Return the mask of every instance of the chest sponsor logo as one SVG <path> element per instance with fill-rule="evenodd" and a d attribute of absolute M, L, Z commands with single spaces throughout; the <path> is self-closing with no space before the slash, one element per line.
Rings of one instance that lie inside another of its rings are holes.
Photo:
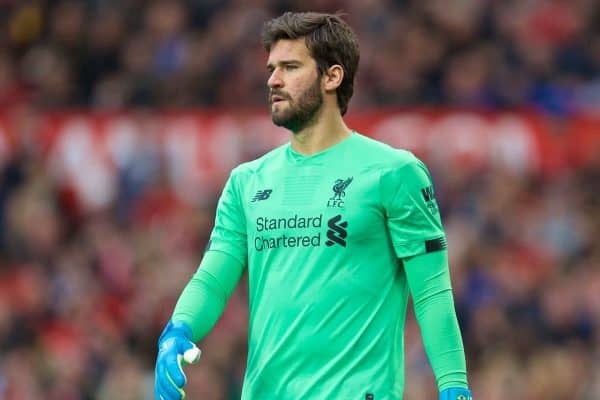
<path fill-rule="evenodd" d="M 323 242 L 322 237 L 324 232 L 327 239 L 324 243 L 327 247 L 338 245 L 342 247 L 346 247 L 346 239 L 348 235 L 348 222 L 342 220 L 342 215 L 337 215 L 331 218 L 325 223 L 323 214 L 311 216 L 301 216 L 297 214 L 290 217 L 280 218 L 262 217 L 258 217 L 255 224 L 256 234 L 253 241 L 254 249 L 260 252 L 271 249 L 303 247 L 320 247 Z"/>
<path fill-rule="evenodd" d="M 346 195 L 345 190 L 350 184 L 353 180 L 353 177 L 350 177 L 346 179 L 337 179 L 333 185 L 332 189 L 334 193 L 332 197 L 328 200 L 327 207 L 341 208 L 344 207 L 344 201 L 342 200 Z"/>
<path fill-rule="evenodd" d="M 328 229 L 326 234 L 328 239 L 325 244 L 330 247 L 336 244 L 346 248 L 346 242 L 348 222 L 346 221 L 342 221 L 342 215 L 337 215 L 328 221 Z"/>
<path fill-rule="evenodd" d="M 310 217 L 304 217 L 296 214 L 291 217 L 285 218 L 257 217 L 256 222 L 256 229 L 257 235 L 254 239 L 254 247 L 258 252 L 270 249 L 302 247 L 319 247 L 321 244 L 321 234 L 319 231 L 322 225 L 323 216 L 319 215 Z M 280 233 L 281 229 L 292 233 Z"/>

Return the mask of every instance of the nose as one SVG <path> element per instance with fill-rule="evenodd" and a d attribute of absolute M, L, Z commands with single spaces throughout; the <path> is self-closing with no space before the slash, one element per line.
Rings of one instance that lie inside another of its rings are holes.
<path fill-rule="evenodd" d="M 281 78 L 280 73 L 278 69 L 275 69 L 271 74 L 267 82 L 268 87 L 272 89 L 275 88 L 279 88 L 283 87 L 283 82 Z"/>

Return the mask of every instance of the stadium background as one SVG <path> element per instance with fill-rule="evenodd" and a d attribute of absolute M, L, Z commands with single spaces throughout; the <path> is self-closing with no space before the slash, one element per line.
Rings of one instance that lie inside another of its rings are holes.
<path fill-rule="evenodd" d="M 430 166 L 448 235 L 456 303 L 467 352 L 470 382 L 476 399 L 561 399 L 596 400 L 600 398 L 600 89 L 600 7 L 596 0 L 379 0 L 347 1 L 317 0 L 173 0 L 69 1 L 1 0 L 0 5 L 0 400 L 58 399 L 151 399 L 156 339 L 183 285 L 195 270 L 211 229 L 215 203 L 230 168 L 286 140 L 286 133 L 272 126 L 266 110 L 265 55 L 258 38 L 263 21 L 285 10 L 343 11 L 360 38 L 361 64 L 347 119 L 353 127 L 389 143 L 414 150 Z M 246 352 L 246 292 L 241 284 L 214 332 L 202 342 L 203 361 L 188 370 L 190 399 L 238 399 Z M 407 400 L 436 399 L 435 385 L 412 314 L 406 328 Z"/>

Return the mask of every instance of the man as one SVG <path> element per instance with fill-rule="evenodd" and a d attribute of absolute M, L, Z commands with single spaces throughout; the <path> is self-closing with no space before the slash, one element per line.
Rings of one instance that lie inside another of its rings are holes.
<path fill-rule="evenodd" d="M 248 357 L 242 396 L 243 400 L 356 399 L 401 399 L 403 390 L 403 332 L 408 293 L 412 293 L 415 311 L 442 400 L 471 400 L 467 384 L 464 352 L 451 292 L 445 237 L 429 174 L 424 165 L 409 152 L 393 149 L 347 128 L 342 118 L 353 92 L 353 82 L 359 59 L 358 43 L 351 29 L 336 15 L 313 13 L 286 13 L 264 25 L 263 40 L 268 56 L 270 103 L 273 123 L 291 130 L 291 142 L 233 170 L 220 199 L 210 243 L 199 268 L 179 298 L 172 317 L 159 339 L 155 391 L 156 399 L 182 399 L 185 382 L 181 360 L 194 361 L 198 353 L 193 343 L 203 338 L 214 325 L 246 267 L 249 279 L 249 312 Z"/>

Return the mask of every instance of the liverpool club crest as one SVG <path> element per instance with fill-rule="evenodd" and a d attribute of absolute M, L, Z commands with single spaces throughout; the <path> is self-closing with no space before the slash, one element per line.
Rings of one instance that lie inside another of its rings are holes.
<path fill-rule="evenodd" d="M 344 207 L 344 202 L 342 199 L 346 196 L 345 190 L 350 184 L 353 180 L 353 177 L 350 177 L 346 179 L 337 179 L 333 185 L 332 189 L 334 193 L 332 197 L 328 200 L 327 207 L 336 207 L 340 208 Z"/>

